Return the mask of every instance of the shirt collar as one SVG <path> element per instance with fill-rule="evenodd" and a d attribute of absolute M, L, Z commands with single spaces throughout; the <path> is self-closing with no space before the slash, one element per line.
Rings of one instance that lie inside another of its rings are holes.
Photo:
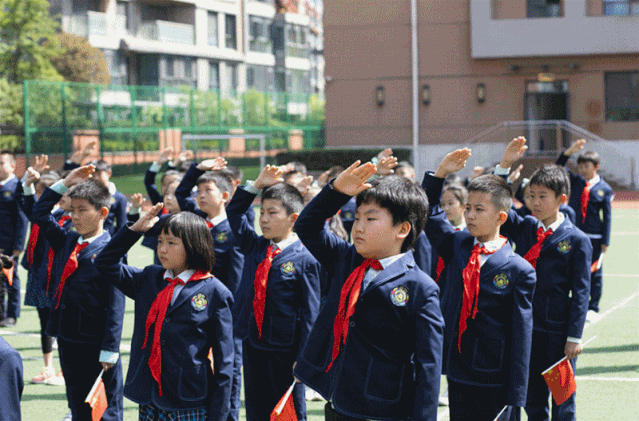
<path fill-rule="evenodd" d="M 465 220 L 461 220 L 463 221 L 457 226 L 453 226 L 453 227 L 455 231 L 459 231 L 465 229 L 466 227 L 466 225 Z"/>
<path fill-rule="evenodd" d="M 98 232 L 98 234 L 92 237 L 85 239 L 81 235 L 78 239 L 77 243 L 80 244 L 87 242 L 90 243 L 92 242 L 102 235 L 102 234 L 106 231 L 102 230 Z"/>
<path fill-rule="evenodd" d="M 590 186 L 592 186 L 598 183 L 601 179 L 601 178 L 597 173 L 592 179 L 588 180 L 588 184 L 589 182 Z"/>
<path fill-rule="evenodd" d="M 406 253 L 402 253 L 400 254 L 384 258 L 379 260 L 380 263 L 383 268 L 384 269 L 385 269 L 391 265 L 396 261 L 403 257 Z"/>
<path fill-rule="evenodd" d="M 279 242 L 280 243 L 274 243 L 271 239 L 271 244 L 275 245 L 278 248 L 282 251 L 286 248 L 294 243 L 299 239 L 296 233 L 293 232 L 289 237 Z"/>
<path fill-rule="evenodd" d="M 179 274 L 177 277 L 185 283 L 188 282 L 195 272 L 195 270 L 191 269 L 187 269 Z M 173 274 L 172 270 L 168 269 L 167 269 L 164 274 L 164 279 L 170 279 L 175 278 L 174 274 Z"/>
<path fill-rule="evenodd" d="M 221 213 L 218 215 L 212 218 L 206 219 L 209 221 L 215 226 L 216 226 L 226 220 L 227 220 L 227 215 L 224 209 L 223 209 Z"/>
<path fill-rule="evenodd" d="M 115 184 L 113 182 L 109 182 L 108 185 L 109 194 L 113 196 L 116 192 L 117 190 Z"/>
<path fill-rule="evenodd" d="M 16 178 L 15 174 L 10 174 L 5 180 L 0 182 L 1 187 L 2 186 L 5 186 L 8 182 L 15 178 Z"/>
<path fill-rule="evenodd" d="M 542 222 L 543 221 L 538 221 L 537 228 L 542 227 L 545 233 L 548 229 L 552 229 L 553 232 L 557 231 L 560 225 L 564 222 L 565 218 L 564 214 L 561 212 L 559 212 L 556 221 L 551 224 L 547 227 L 546 228 Z"/>
<path fill-rule="evenodd" d="M 477 238 L 474 238 L 474 244 L 479 244 L 482 246 L 489 252 L 495 251 L 499 249 L 504 246 L 507 241 L 508 240 L 504 237 L 500 236 L 498 239 L 482 243 L 477 240 Z"/>

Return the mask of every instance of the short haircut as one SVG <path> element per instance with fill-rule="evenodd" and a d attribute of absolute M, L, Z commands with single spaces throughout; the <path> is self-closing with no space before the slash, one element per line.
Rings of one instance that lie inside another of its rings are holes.
<path fill-rule="evenodd" d="M 299 172 L 306 176 L 307 172 L 307 168 L 306 165 L 298 161 L 292 161 L 287 164 L 288 165 L 289 164 L 293 166 L 293 170 L 291 171 Z"/>
<path fill-rule="evenodd" d="M 592 151 L 587 151 L 578 156 L 577 161 L 578 165 L 580 163 L 592 162 L 595 167 L 599 165 L 600 165 L 601 159 L 598 153 L 594 151 L 590 150 Z"/>
<path fill-rule="evenodd" d="M 444 183 L 444 187 L 445 187 L 452 184 L 457 184 L 462 185 L 463 181 L 461 177 L 458 175 L 453 173 L 446 176 Z"/>
<path fill-rule="evenodd" d="M 112 170 L 112 169 L 111 165 L 106 162 L 105 160 L 101 159 L 97 160 L 93 160 L 90 164 L 94 166 L 96 172 L 108 172 Z"/>
<path fill-rule="evenodd" d="M 285 183 L 279 183 L 263 190 L 261 198 L 261 203 L 268 199 L 275 200 L 279 200 L 284 208 L 288 216 L 294 213 L 300 213 L 304 207 L 304 199 L 300 192 L 294 187 Z"/>
<path fill-rule="evenodd" d="M 166 178 L 169 177 L 175 177 L 180 179 L 181 180 L 183 176 L 183 174 L 178 171 L 174 170 L 166 170 L 168 171 L 164 172 L 161 178 L 161 184 L 164 184 Z"/>
<path fill-rule="evenodd" d="M 227 192 L 230 194 L 232 193 L 233 189 L 232 183 L 229 178 L 225 176 L 218 172 L 206 172 L 197 179 L 196 185 L 199 186 L 205 183 L 213 182 L 222 193 Z"/>
<path fill-rule="evenodd" d="M 283 174 L 283 176 L 282 176 L 285 183 L 287 183 L 291 180 L 290 179 L 297 175 L 299 175 L 303 177 L 305 176 L 305 174 L 299 171 L 293 170 Z"/>
<path fill-rule="evenodd" d="M 513 193 L 511 188 L 506 181 L 506 180 L 501 177 L 496 175 L 489 174 L 477 177 L 468 184 L 467 189 L 469 193 L 475 192 L 488 193 L 491 197 L 491 201 L 496 210 L 508 212 L 512 206 L 512 197 Z"/>
<path fill-rule="evenodd" d="M 531 177 L 528 186 L 534 185 L 546 187 L 554 192 L 556 197 L 558 197 L 562 194 L 565 194 L 568 198 L 570 195 L 570 180 L 567 171 L 562 167 L 551 164 L 546 164 L 536 170 Z"/>
<path fill-rule="evenodd" d="M 466 188 L 460 184 L 449 184 L 444 186 L 442 193 L 442 195 L 447 192 L 453 194 L 456 199 L 464 206 L 467 202 L 468 196 L 468 192 Z"/>
<path fill-rule="evenodd" d="M 215 255 L 213 245 L 213 239 L 210 231 L 205 221 L 205 219 L 190 212 L 185 211 L 175 214 L 169 216 L 161 222 L 160 229 L 160 233 L 172 235 L 181 239 L 183 243 L 186 254 L 186 262 L 189 269 L 198 270 L 205 272 L 211 272 L 215 263 Z"/>
<path fill-rule="evenodd" d="M 392 216 L 394 226 L 404 222 L 409 222 L 412 228 L 402 244 L 401 251 L 405 252 L 413 248 L 426 223 L 429 205 L 427 197 L 422 188 L 411 181 L 403 177 L 395 175 L 390 175 L 371 182 L 372 187 L 358 194 L 356 198 L 356 203 L 358 208 L 363 204 L 370 204 L 374 203 L 382 208 L 387 209 Z"/>
<path fill-rule="evenodd" d="M 227 174 L 232 178 L 235 180 L 242 180 L 243 178 L 243 173 L 241 169 L 237 167 L 229 166 L 228 166 L 223 170 L 221 171 L 222 173 Z"/>
<path fill-rule="evenodd" d="M 10 161 L 15 167 L 16 163 L 16 159 L 14 151 L 13 151 L 9 149 L 4 149 L 0 150 L 0 155 L 7 155 L 10 157 Z"/>
<path fill-rule="evenodd" d="M 74 186 L 69 191 L 67 196 L 71 199 L 85 199 L 96 209 L 106 208 L 109 209 L 111 202 L 111 195 L 107 187 L 105 186 L 96 179 L 90 178 Z"/>
<path fill-rule="evenodd" d="M 59 181 L 60 177 L 59 176 L 56 172 L 52 172 L 42 175 L 38 181 L 39 184 L 46 188 L 47 187 L 51 187 L 55 182 Z"/>

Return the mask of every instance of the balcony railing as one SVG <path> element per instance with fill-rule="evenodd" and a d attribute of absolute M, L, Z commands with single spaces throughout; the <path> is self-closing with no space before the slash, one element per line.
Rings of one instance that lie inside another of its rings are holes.
<path fill-rule="evenodd" d="M 604 0 L 603 5 L 603 15 L 608 16 L 639 16 L 639 1 L 625 0 L 627 1 L 620 0 L 614 1 Z"/>
<path fill-rule="evenodd" d="M 137 36 L 144 39 L 162 42 L 166 42 L 191 45 L 195 45 L 195 33 L 193 25 L 157 20 L 159 21 L 146 22 L 141 25 L 138 31 Z"/>
<path fill-rule="evenodd" d="M 104 13 L 88 11 L 84 13 L 71 16 L 69 23 L 68 32 L 77 35 L 86 37 L 94 35 L 101 36 L 123 36 L 126 30 L 126 20 L 124 16 L 118 15 L 108 15 Z"/>

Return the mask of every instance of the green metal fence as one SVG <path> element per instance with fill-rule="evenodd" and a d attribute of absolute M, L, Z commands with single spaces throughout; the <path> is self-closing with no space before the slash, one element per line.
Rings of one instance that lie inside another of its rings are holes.
<path fill-rule="evenodd" d="M 239 130 L 245 133 L 267 133 L 267 149 L 287 149 L 288 137 L 292 130 L 302 131 L 304 148 L 320 148 L 324 146 L 323 103 L 315 95 L 296 95 L 285 93 L 259 92 L 252 89 L 246 92 L 225 94 L 214 91 L 200 91 L 189 88 L 168 88 L 162 87 L 98 85 L 64 82 L 24 81 L 25 152 L 27 159 L 33 154 L 62 154 L 66 157 L 72 152 L 74 135 L 87 131 L 99 134 L 101 154 L 129 151 L 137 155 L 159 150 L 159 131 L 178 128 L 182 133 L 201 134 L 226 134 Z M 210 145 L 201 144 L 197 147 L 217 148 L 222 153 L 227 146 L 218 142 Z"/>

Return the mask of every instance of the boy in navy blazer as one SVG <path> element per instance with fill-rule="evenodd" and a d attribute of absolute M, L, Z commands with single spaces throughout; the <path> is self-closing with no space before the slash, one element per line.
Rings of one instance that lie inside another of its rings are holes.
<path fill-rule="evenodd" d="M 527 403 L 525 408 L 530 421 L 550 420 L 548 406 L 549 390 L 541 373 L 566 356 L 571 361 L 574 371 L 576 364 L 576 357 L 582 352 L 581 339 L 587 311 L 590 292 L 590 270 L 592 247 L 587 236 L 573 224 L 560 210 L 570 194 L 570 182 L 567 172 L 561 167 L 554 165 L 546 165 L 533 172 L 528 188 L 533 215 L 523 218 L 511 209 L 507 222 L 502 227 L 502 233 L 516 244 L 516 252 L 536 268 L 537 283 L 533 304 L 533 335 Z M 521 158 L 525 150 L 525 138 L 517 137 L 509 144 L 502 160 L 496 170 L 506 174 L 513 163 Z M 567 401 L 560 405 L 552 404 L 552 419 L 564 421 L 576 420 L 575 397 L 574 393 Z"/>
<path fill-rule="evenodd" d="M 167 147 L 159 156 L 158 160 L 154 161 L 145 174 L 144 182 L 147 193 L 153 205 L 164 201 L 164 197 L 167 193 L 167 187 L 179 178 L 181 181 L 182 174 L 173 169 L 168 169 L 162 176 L 160 190 L 156 187 L 155 181 L 157 173 L 159 172 L 163 164 L 168 162 L 174 151 L 172 147 Z"/>
<path fill-rule="evenodd" d="M 295 229 L 304 243 L 333 279 L 329 294 L 294 371 L 295 377 L 319 392 L 328 402 L 325 408 L 325 419 L 353 419 L 436 420 L 440 381 L 443 332 L 444 325 L 440 308 L 438 288 L 432 279 L 417 267 L 411 250 L 425 223 L 428 205 L 425 195 L 418 186 L 403 177 L 389 176 L 366 184 L 377 168 L 371 162 L 361 165 L 358 160 L 324 188 L 306 207 L 296 222 Z M 354 246 L 327 230 L 324 221 L 335 213 L 355 195 L 357 206 L 352 233 Z"/>
<path fill-rule="evenodd" d="M 24 386 L 23 375 L 23 366 L 22 359 L 18 351 L 14 349 L 0 336 L 0 384 L 2 384 L 2 393 L 0 393 L 0 421 L 21 421 L 21 409 L 20 402 Z"/>
<path fill-rule="evenodd" d="M 108 407 L 102 420 L 120 420 L 123 414 L 122 371 L 119 350 L 125 306 L 124 295 L 112 285 L 100 281 L 101 275 L 93 264 L 93 260 L 111 238 L 103 228 L 104 221 L 108 214 L 111 195 L 106 187 L 97 180 L 87 179 L 94 170 L 91 165 L 75 169 L 63 180 L 46 189 L 33 208 L 33 217 L 44 233 L 55 254 L 52 275 L 54 295 L 51 303 L 47 334 L 58 338 L 60 361 L 66 384 L 67 400 L 74 419 L 86 420 L 91 418 L 91 408 L 84 400 L 102 369 L 106 370 L 103 376 L 108 402 Z M 67 190 L 71 203 L 72 220 L 76 231 L 66 230 L 59 226 L 51 211 Z"/>
<path fill-rule="evenodd" d="M 470 149 L 461 149 L 447 155 L 434 174 L 426 173 L 423 184 L 431 204 L 430 216 L 425 230 L 446 265 L 446 279 L 438 281 L 447 284 L 442 301 L 442 310 L 446 321 L 443 370 L 448 375 L 450 421 L 483 420 L 492 421 L 506 405 L 505 418 L 509 417 L 513 407 L 523 407 L 526 403 L 532 332 L 532 302 L 536 279 L 535 272 L 531 265 L 515 253 L 506 238 L 499 236 L 499 228 L 507 219 L 512 203 L 512 191 L 504 179 L 493 175 L 478 176 L 467 185 L 469 194 L 464 215 L 468 231 L 455 231 L 438 204 L 446 176 L 463 168 L 470 153 Z"/>
<path fill-rule="evenodd" d="M 599 304 L 602 293 L 603 270 L 600 260 L 610 244 L 611 221 L 612 219 L 611 204 L 614 195 L 611 187 L 598 174 L 601 159 L 595 151 L 586 151 L 577 158 L 578 175 L 569 171 L 571 186 L 571 194 L 568 203 L 575 211 L 577 219 L 577 225 L 590 239 L 593 248 L 591 268 L 591 285 L 590 298 L 587 317 L 587 322 L 595 322 L 599 320 Z M 564 166 L 572 155 L 582 150 L 586 142 L 583 138 L 577 141 L 557 158 L 557 165 Z"/>
<path fill-rule="evenodd" d="M 127 201 L 125 196 L 117 190 L 115 184 L 110 181 L 112 170 L 111 166 L 105 161 L 101 159 L 90 162 L 95 168 L 94 177 L 107 187 L 111 197 L 110 199 L 109 212 L 104 222 L 104 229 L 108 232 L 111 237 L 115 232 L 127 224 Z"/>
<path fill-rule="evenodd" d="M 14 153 L 9 150 L 1 150 L 0 155 L 0 252 L 13 257 L 16 263 L 23 250 L 25 241 L 28 224 L 27 218 L 15 199 L 16 189 L 20 181 L 15 175 L 16 162 Z M 0 314 L 0 327 L 7 327 L 14 326 L 20 314 L 20 281 L 18 277 L 17 264 L 15 264 L 13 278 L 11 286 L 6 280 L 7 300 L 6 314 Z M 0 298 L 4 304 L 4 292 Z"/>
<path fill-rule="evenodd" d="M 241 283 L 236 293 L 233 310 L 234 320 L 234 335 L 242 340 L 246 412 L 248 421 L 269 420 L 271 411 L 293 382 L 293 366 L 303 347 L 319 311 L 321 266 L 305 247 L 293 231 L 294 223 L 303 207 L 303 198 L 296 188 L 283 183 L 282 170 L 277 167 L 266 166 L 254 183 L 248 182 L 246 189 L 239 186 L 227 209 L 228 219 L 236 239 L 244 252 L 245 262 Z M 256 196 L 263 188 L 259 221 L 263 236 L 258 235 L 246 219 L 246 212 L 251 207 Z M 303 384 L 297 384 L 294 389 L 293 398 L 299 420 L 306 420 L 305 396 Z"/>

